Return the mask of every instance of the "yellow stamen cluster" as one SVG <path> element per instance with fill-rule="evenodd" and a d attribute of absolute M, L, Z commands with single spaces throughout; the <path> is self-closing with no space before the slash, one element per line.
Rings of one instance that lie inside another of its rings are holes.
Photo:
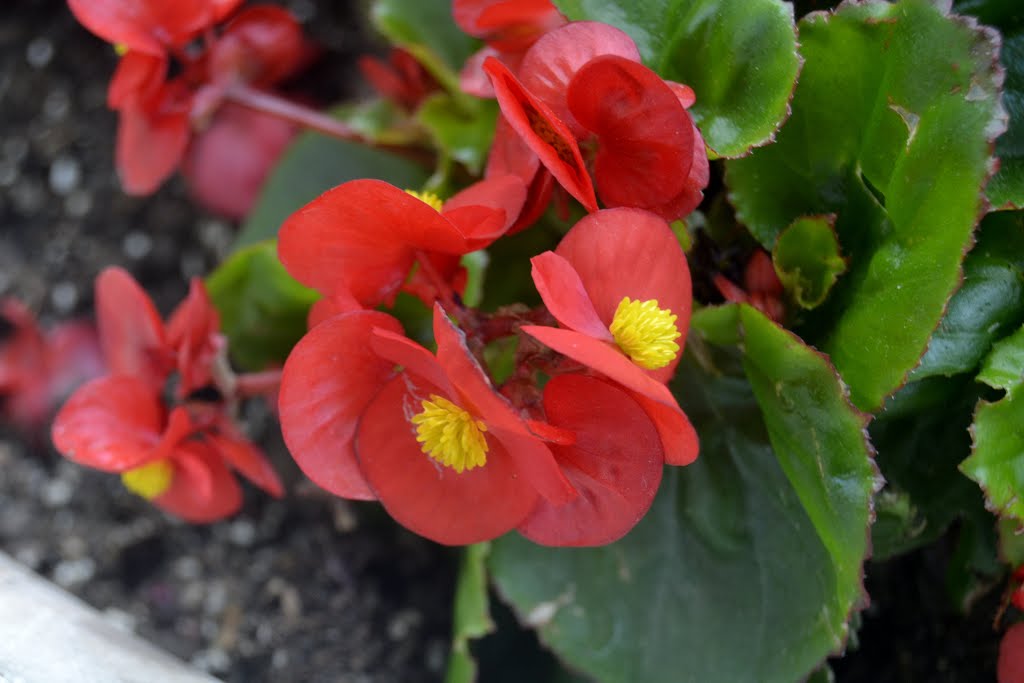
<path fill-rule="evenodd" d="M 487 430 L 486 425 L 481 421 L 474 419 L 470 413 L 442 397 L 432 393 L 429 399 L 422 400 L 423 411 L 411 417 L 411 422 L 416 425 L 417 439 L 423 452 L 435 460 L 458 473 L 485 465 L 488 446 L 484 434 Z"/>
<path fill-rule="evenodd" d="M 425 203 L 436 211 L 440 212 L 443 206 L 443 200 L 436 194 L 432 192 L 420 192 L 406 188 L 405 192 Z"/>
<path fill-rule="evenodd" d="M 616 344 L 637 364 L 646 369 L 656 369 L 664 367 L 671 363 L 679 353 L 679 345 L 675 342 L 681 335 L 675 324 L 677 316 L 667 309 L 658 308 L 658 300 L 634 301 L 625 296 L 616 309 L 610 329 Z"/>
<path fill-rule="evenodd" d="M 173 466 L 167 459 L 161 459 L 127 471 L 121 474 L 122 484 L 134 493 L 148 500 L 153 500 L 166 492 L 171 485 L 174 473 Z"/>

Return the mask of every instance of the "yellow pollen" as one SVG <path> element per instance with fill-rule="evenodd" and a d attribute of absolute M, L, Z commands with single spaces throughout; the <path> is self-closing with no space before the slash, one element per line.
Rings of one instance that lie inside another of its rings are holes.
<path fill-rule="evenodd" d="M 474 419 L 470 413 L 442 397 L 432 394 L 429 399 L 422 400 L 423 410 L 412 417 L 411 422 L 416 425 L 417 439 L 423 452 L 443 465 L 453 469 L 458 473 L 485 465 L 488 446 L 484 434 L 487 430 L 486 425 L 481 421 Z"/>
<path fill-rule="evenodd" d="M 123 43 L 115 43 L 113 46 L 115 52 L 119 57 L 123 56 L 127 53 L 129 48 Z"/>
<path fill-rule="evenodd" d="M 425 203 L 436 211 L 440 212 L 443 205 L 443 200 L 436 194 L 432 192 L 418 192 L 414 190 L 406 189 L 405 192 Z"/>
<path fill-rule="evenodd" d="M 671 363 L 679 353 L 679 345 L 675 342 L 681 335 L 675 324 L 677 316 L 667 309 L 658 308 L 658 300 L 633 301 L 628 297 L 624 297 L 616 309 L 610 329 L 615 341 L 622 351 L 637 364 L 646 369 L 656 369 L 664 367 Z"/>
<path fill-rule="evenodd" d="M 174 472 L 173 465 L 166 459 L 161 459 L 127 471 L 121 474 L 122 484 L 134 493 L 148 500 L 152 500 L 165 493 L 172 483 Z"/>

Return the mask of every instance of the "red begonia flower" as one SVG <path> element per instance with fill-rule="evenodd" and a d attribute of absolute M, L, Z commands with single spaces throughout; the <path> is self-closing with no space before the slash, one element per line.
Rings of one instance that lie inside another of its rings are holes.
<path fill-rule="evenodd" d="M 503 175 L 514 175 L 520 178 L 527 188 L 525 202 L 516 221 L 508 229 L 506 234 L 511 235 L 529 227 L 543 214 L 551 200 L 554 183 L 554 179 L 550 172 L 541 164 L 539 158 L 509 124 L 503 115 L 499 114 L 496 126 L 494 140 L 489 154 L 484 177 L 491 177 Z"/>
<path fill-rule="evenodd" d="M 687 215 L 700 203 L 703 188 L 708 183 L 707 163 L 702 141 L 689 115 L 672 89 L 657 74 L 638 62 L 614 55 L 595 57 L 581 67 L 568 85 L 568 108 L 582 127 L 596 134 L 598 145 L 594 161 L 594 175 L 598 193 L 605 205 L 610 207 L 625 206 L 648 209 L 669 221 Z M 694 171 L 694 158 L 704 159 L 704 164 Z"/>
<path fill-rule="evenodd" d="M 564 24 L 565 20 L 550 0 L 454 0 L 452 4 L 453 16 L 457 25 L 469 35 L 487 41 L 492 47 L 502 51 L 523 51 L 544 34 Z"/>
<path fill-rule="evenodd" d="M 246 8 L 228 22 L 222 33 L 209 49 L 208 67 L 212 81 L 239 80 L 258 88 L 271 87 L 294 74 L 311 56 L 300 25 L 291 13 L 280 7 L 267 5 Z"/>
<path fill-rule="evenodd" d="M 609 383 L 593 377 L 571 374 L 553 377 L 544 388 L 544 411 L 548 423 L 575 433 L 575 442 L 570 445 L 551 444 L 551 449 L 567 477 L 580 494 L 578 498 L 558 507 L 541 498 L 530 515 L 518 528 L 519 532 L 536 543 L 555 546 L 593 546 L 611 543 L 625 535 L 647 512 L 660 485 L 664 460 L 664 451 L 656 428 L 642 407 L 625 392 Z"/>
<path fill-rule="evenodd" d="M 615 56 L 637 63 L 641 60 L 639 52 L 633 40 L 621 30 L 604 23 L 586 21 L 570 23 L 545 35 L 527 51 L 517 73 L 524 88 L 551 108 L 557 118 L 562 121 L 577 138 L 586 137 L 586 131 L 575 118 L 568 105 L 567 96 L 569 85 L 579 70 L 592 60 L 601 56 Z M 598 92 L 603 89 L 599 84 Z"/>
<path fill-rule="evenodd" d="M 484 62 L 484 69 L 490 76 L 501 111 L 507 121 L 562 186 L 590 212 L 597 211 L 597 201 L 589 174 L 573 133 L 557 116 L 548 105 L 528 91 L 504 65 L 496 59 L 490 58 Z"/>
<path fill-rule="evenodd" d="M 481 367 L 470 355 L 462 335 L 439 308 L 435 307 L 434 328 L 438 346 L 437 358 L 401 336 L 381 331 L 374 332 L 373 348 L 378 355 L 404 367 L 401 375 L 391 379 L 370 403 L 359 424 L 356 445 L 361 470 L 389 513 L 405 526 L 426 537 L 445 544 L 465 544 L 493 538 L 517 526 L 531 510 L 539 494 L 556 504 L 565 504 L 578 495 L 559 469 L 549 448 L 529 431 L 527 424 L 493 388 Z M 445 445 L 445 440 L 453 438 L 458 446 Z M 442 449 L 428 455 L 430 447 Z"/>
<path fill-rule="evenodd" d="M 697 435 L 664 383 L 670 379 L 680 358 L 688 327 L 692 301 L 690 278 L 686 258 L 667 223 L 652 213 L 636 209 L 619 208 L 600 211 L 583 218 L 563 239 L 555 252 L 547 252 L 532 259 L 535 285 L 549 311 L 565 329 L 523 325 L 522 329 L 549 347 L 613 379 L 631 390 L 655 423 L 664 443 L 666 463 L 689 464 L 697 455 Z"/>
<path fill-rule="evenodd" d="M 69 7 L 78 21 L 94 34 L 110 43 L 123 45 L 127 48 L 155 55 L 163 54 L 170 48 L 183 46 L 195 36 L 224 17 L 240 4 L 242 0 L 177 0 L 170 2 L 163 0 L 68 0 Z"/>
<path fill-rule="evenodd" d="M 713 278 L 714 284 L 726 301 L 733 303 L 747 303 L 760 311 L 773 321 L 781 323 L 785 317 L 785 305 L 782 299 L 784 288 L 775 271 L 771 258 L 766 252 L 758 250 L 751 256 L 744 271 L 744 282 L 745 290 L 736 285 L 721 274 L 716 274 Z"/>
<path fill-rule="evenodd" d="M 1000 643 L 997 667 L 997 677 L 998 683 L 1024 683 L 1024 623 L 1016 623 L 1010 627 L 1004 635 Z"/>
<path fill-rule="evenodd" d="M 397 47 L 390 50 L 387 61 L 368 55 L 360 57 L 358 65 L 364 77 L 379 94 L 409 111 L 414 111 L 425 98 L 439 87 L 436 81 L 412 54 L 403 48 Z"/>
<path fill-rule="evenodd" d="M 355 311 L 326 321 L 311 329 L 294 348 L 285 363 L 278 403 L 279 416 L 284 439 L 297 464 L 314 483 L 336 495 L 352 499 L 372 499 L 376 497 L 361 472 L 354 452 L 354 439 L 359 418 L 378 391 L 395 373 L 392 362 L 378 357 L 370 348 L 371 333 L 375 328 L 401 334 L 403 328 L 393 317 L 374 311 Z"/>

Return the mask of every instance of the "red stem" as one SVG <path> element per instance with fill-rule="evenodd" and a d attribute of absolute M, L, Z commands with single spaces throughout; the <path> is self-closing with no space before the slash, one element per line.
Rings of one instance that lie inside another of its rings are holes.
<path fill-rule="evenodd" d="M 225 99 L 255 110 L 268 114 L 335 138 L 348 141 L 367 142 L 357 131 L 341 121 L 285 99 L 250 87 L 242 83 L 235 83 L 226 88 L 223 95 Z"/>
<path fill-rule="evenodd" d="M 282 375 L 281 370 L 271 370 L 267 371 L 242 374 L 236 377 L 235 393 L 238 398 L 244 398 L 269 394 L 279 389 Z"/>

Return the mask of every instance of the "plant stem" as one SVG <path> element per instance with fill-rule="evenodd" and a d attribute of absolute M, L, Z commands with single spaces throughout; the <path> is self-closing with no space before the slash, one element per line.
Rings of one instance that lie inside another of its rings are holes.
<path fill-rule="evenodd" d="M 368 143 L 361 134 L 343 122 L 306 107 L 269 93 L 258 90 L 241 83 L 236 83 L 229 86 L 224 92 L 224 99 L 296 124 L 334 138 L 342 140 Z"/>
<path fill-rule="evenodd" d="M 281 370 L 270 370 L 266 371 L 241 374 L 236 377 L 235 393 L 237 397 L 242 398 L 269 394 L 279 389 L 282 375 Z"/>

